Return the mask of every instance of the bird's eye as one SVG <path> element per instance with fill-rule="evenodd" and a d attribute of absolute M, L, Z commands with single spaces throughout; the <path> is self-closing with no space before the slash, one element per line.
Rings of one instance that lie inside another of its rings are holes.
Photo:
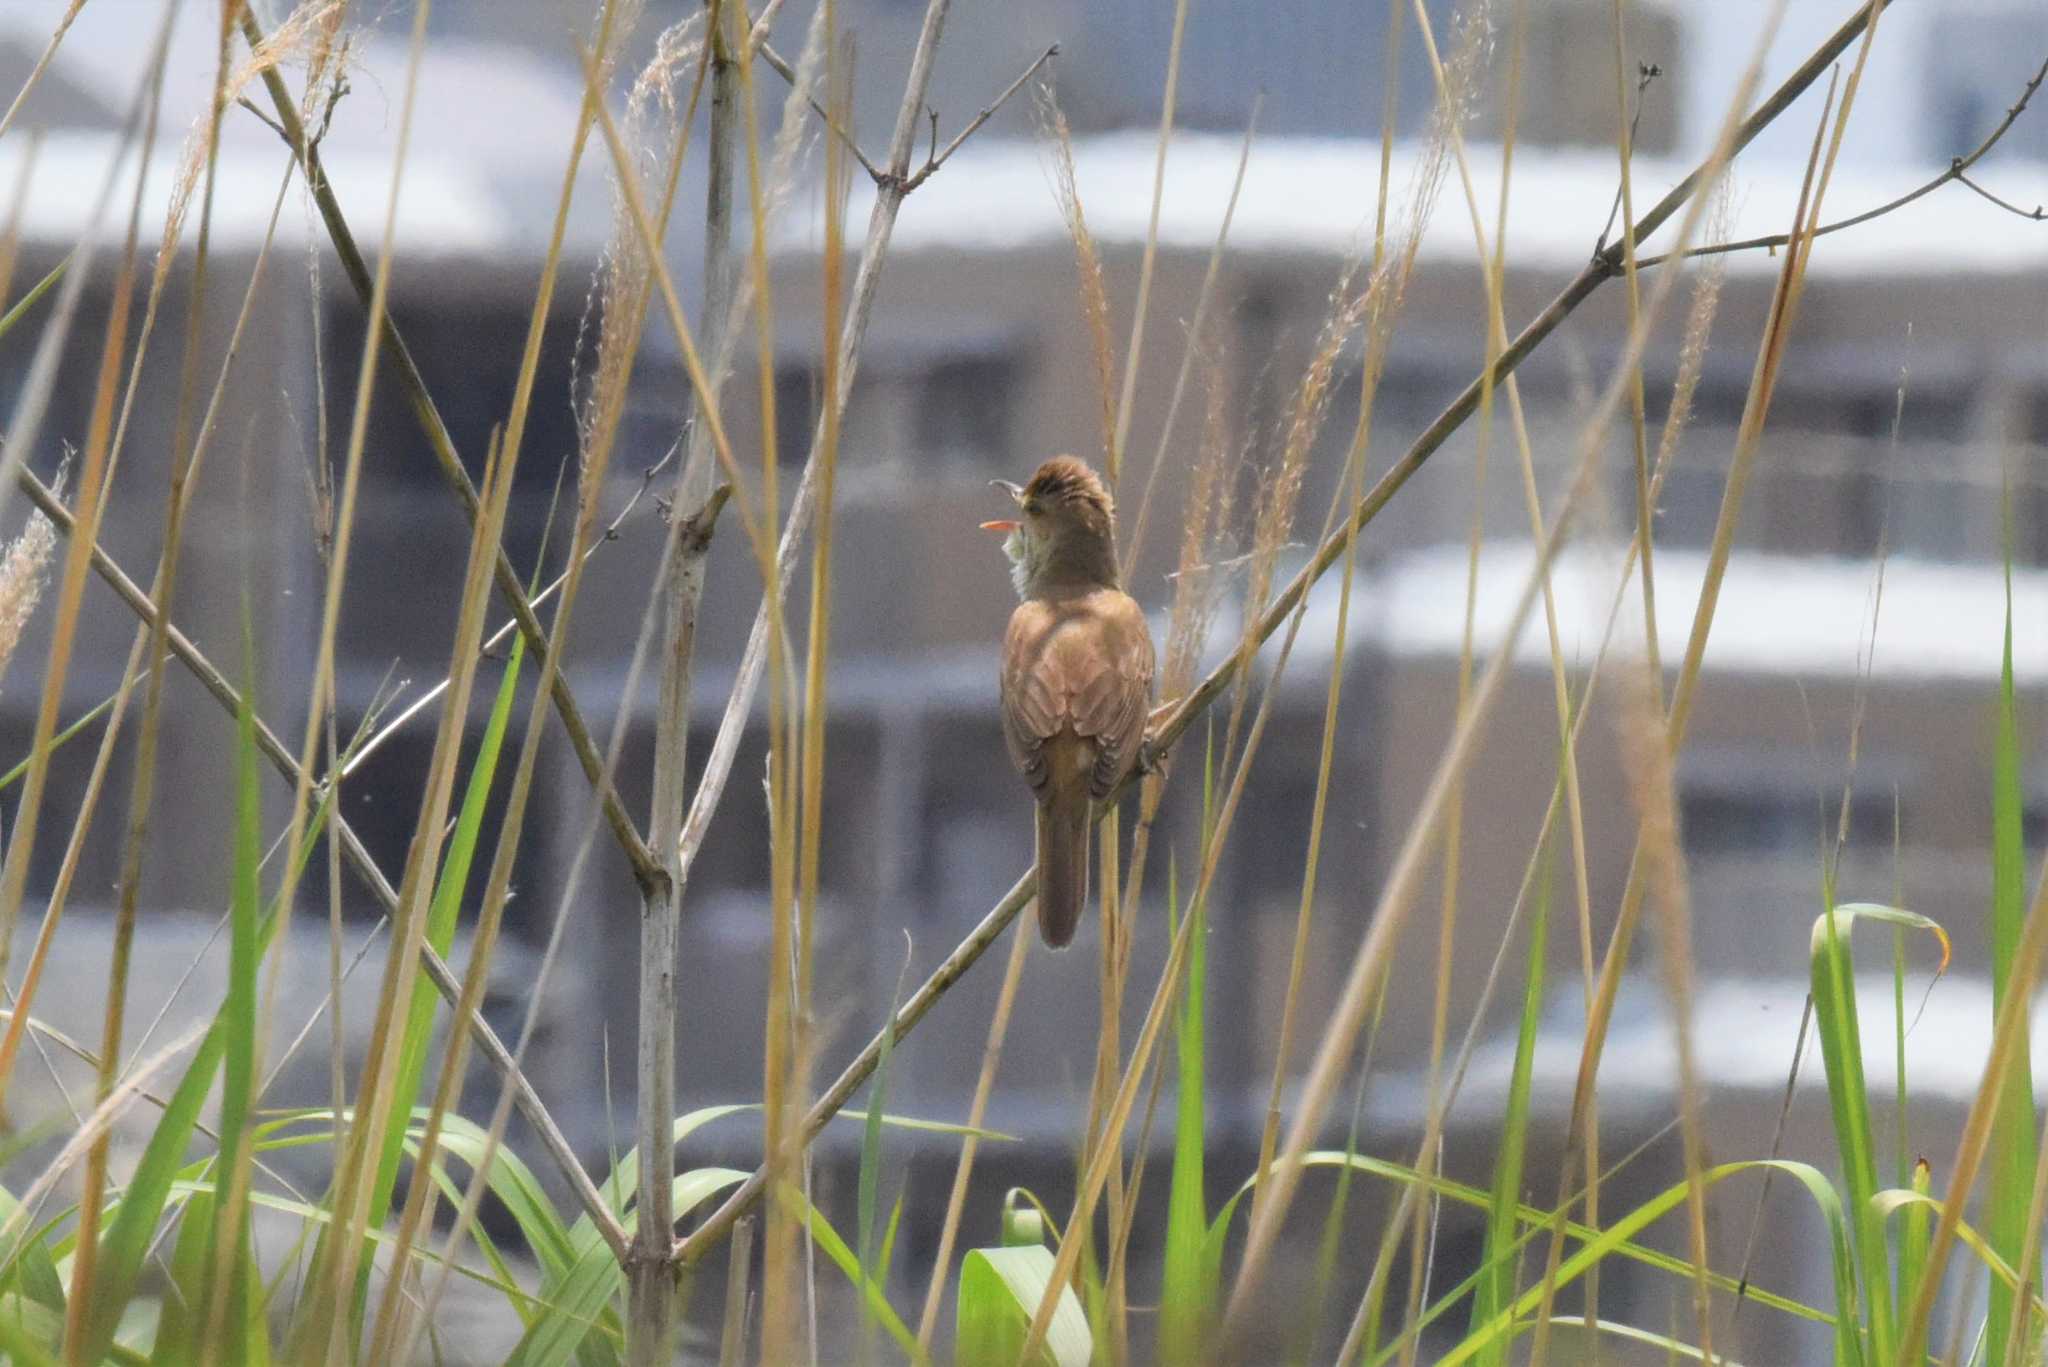
<path fill-rule="evenodd" d="M 1043 511 L 1043 505 L 1038 499 L 1032 498 L 1025 501 L 1022 506 L 1023 512 L 1028 516 L 1039 516 Z"/>

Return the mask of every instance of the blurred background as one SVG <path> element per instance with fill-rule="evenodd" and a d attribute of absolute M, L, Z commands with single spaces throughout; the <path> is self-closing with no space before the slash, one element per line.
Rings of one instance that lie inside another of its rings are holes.
<path fill-rule="evenodd" d="M 1915 1097 L 1909 1147 L 1947 1152 L 1989 1047 L 1990 741 L 2003 631 L 2002 509 L 2009 505 L 2014 665 L 2025 737 L 2040 736 L 2048 680 L 2048 230 L 1953 184 L 1816 248 L 1804 307 L 1737 535 L 1678 783 L 1710 1158 L 1760 1156 L 1775 1139 L 1804 993 L 1826 839 L 1846 823 L 1838 896 L 1900 903 L 1941 920 L 1957 960 L 1906 1038 Z M 1089 343 L 1049 155 L 1029 99 L 1007 105 L 904 204 L 843 431 L 819 966 L 820 1074 L 828 1077 L 1027 867 L 1029 802 L 1003 755 L 994 703 L 995 646 L 1012 597 L 997 548 L 974 525 L 1002 510 L 986 482 L 1024 478 L 1044 455 L 1100 452 Z M 1224 1191 L 1252 1168 L 1285 987 L 1332 652 L 1348 671 L 1303 1022 L 1319 1028 L 1451 729 L 1473 512 L 1476 423 L 1450 441 L 1363 537 L 1346 638 L 1336 640 L 1334 577 L 1313 598 L 1211 903 L 1211 1171 Z M 1381 10 L 1315 0 L 1261 6 L 1194 4 L 1166 173 L 1131 458 L 1145 469 L 1159 436 L 1255 95 L 1263 97 L 1199 383 L 1219 387 L 1231 437 L 1255 464 L 1275 445 L 1342 271 L 1370 247 L 1386 76 Z M 393 242 L 381 244 L 410 7 L 371 5 L 353 14 L 350 88 L 322 145 L 341 204 L 366 250 L 395 249 L 392 311 L 473 473 L 507 405 L 583 88 L 566 7 L 548 0 L 436 3 Z M 224 666 L 236 660 L 246 590 L 260 644 L 256 694 L 270 724 L 293 738 L 303 725 L 324 574 L 312 518 L 313 470 L 340 457 L 363 335 L 362 312 L 296 183 L 273 251 L 194 515 L 176 620 Z M 490 1015 L 506 1037 L 538 1009 L 532 1072 L 543 1095 L 594 1165 L 631 1132 L 638 898 L 556 726 L 528 823 Z M 1117 336 L 1128 327 L 1149 213 L 1172 4 L 1062 1 L 956 6 L 939 49 L 932 104 L 942 145 L 1048 46 Z M 2048 53 L 2038 0 L 1908 0 L 1882 26 L 1828 200 L 1830 220 L 1875 207 L 1933 178 L 1995 127 Z M 468 527 L 396 389 L 380 386 L 341 630 L 339 721 L 345 734 L 389 683 L 403 702 L 445 675 Z M 1506 297 L 1511 332 L 1583 267 L 1608 221 L 1618 169 L 1609 0 L 1535 4 L 1509 201 Z M 768 976 L 764 713 L 742 740 L 734 780 L 686 893 L 677 1094 L 683 1107 L 757 1097 Z M 0 201 L 21 204 L 19 282 L 37 279 L 89 232 L 118 244 L 123 213 L 93 211 L 147 54 L 156 7 L 96 0 L 60 49 L 0 158 Z M 231 720 L 181 672 L 170 679 L 135 992 L 146 1020 L 199 955 L 170 1021 L 211 1009 L 224 949 L 200 952 L 222 905 Z M 1063 1209 L 1096 1045 L 1093 918 L 1072 954 L 1032 952 L 988 1118 L 1021 1143 L 984 1150 L 966 1238 L 996 1191 L 1029 1184 Z M 1524 633 L 1471 789 L 1453 950 L 1453 1030 L 1473 1016 L 1555 776 L 1556 723 L 1540 628 Z M 1723 258 L 1727 275 L 1696 402 L 1659 511 L 1660 646 L 1667 665 L 1682 654 L 1778 260 L 1760 250 Z M 1711 147 L 1768 4 L 1629 0 L 1630 55 L 1658 73 L 1641 90 L 1633 203 L 1661 195 Z M 1423 240 L 1372 423 L 1369 476 L 1382 472 L 1480 369 L 1484 296 L 1462 188 L 1454 174 Z M 523 571 L 534 565 L 559 471 L 573 482 L 594 273 L 613 228 L 599 150 L 586 159 L 549 327 L 506 548 Z M 650 499 L 592 561 L 566 672 L 599 737 L 625 727 L 618 781 L 631 812 L 648 806 L 653 680 L 629 694 L 626 676 L 663 531 Z M 1649 1144 L 1612 1183 L 1613 1209 L 1679 1173 L 1672 1022 L 1644 935 L 1602 1071 L 1602 1146 L 1612 1157 Z M 785 475 L 807 450 L 820 372 L 822 235 L 815 155 L 774 226 L 775 394 Z M 1420 1132 L 1438 935 L 1433 889 L 1401 946 L 1363 1096 L 1362 1143 L 1408 1158 Z M 1518 373 L 1546 500 L 1627 331 L 1617 281 L 1568 320 Z M 257 118 L 227 118 L 211 217 L 213 271 L 203 325 L 218 356 L 288 164 L 286 148 Z M 999 971 L 984 964 L 900 1048 L 892 1110 L 957 1121 L 973 1089 Z M 132 577 L 147 583 L 159 538 L 177 394 L 175 348 L 158 347 L 102 541 Z M 121 823 L 98 821 L 44 998 L 52 1022 L 88 1038 L 97 1024 Z M 1635 477 L 1623 423 L 1602 468 L 1605 515 L 1557 569 L 1559 633 L 1582 674 L 1600 641 Z M 694 764 L 707 751 L 759 598 L 759 574 L 730 517 L 713 548 L 695 694 Z M 856 62 L 852 133 L 871 156 L 885 148 L 923 7 L 907 0 L 841 0 Z M 1475 622 L 1490 654 L 1533 561 L 1513 441 L 1504 425 L 1491 442 Z M 677 440 L 689 390 L 666 322 L 652 320 L 605 516 L 626 507 Z M 1728 240 L 1784 231 L 1819 115 L 1818 88 L 1740 157 L 1722 230 Z M 344 789 L 345 811 L 395 878 L 432 750 L 431 717 L 396 734 Z M 1596 716 L 1582 759 L 1595 937 L 1611 926 L 1635 832 L 1612 719 Z M 1569 1104 L 1583 1014 L 1579 947 L 1566 919 L 1550 937 L 1555 988 L 1537 1063 L 1533 1172 L 1549 1173 Z M 1455 1110 L 1446 1166 L 1484 1181 L 1513 1053 L 1512 999 L 1481 1018 L 1482 1043 Z M 115 251 L 95 264 L 40 448 L 27 458 L 46 477 L 82 442 Z M 144 241 L 213 83 L 212 20 L 197 5 L 178 23 Z M 1160 631 L 1182 488 L 1199 439 L 1199 400 L 1163 451 L 1161 505 L 1131 586 Z M 133 619 L 95 582 L 89 590 L 66 716 L 116 688 Z M 2036 102 L 1976 169 L 1974 177 L 2023 209 L 2048 199 L 2048 109 Z M 1285 574 L 1306 556 L 1357 418 L 1355 347 L 1341 366 Z M 91 760 L 90 745 L 59 752 L 29 878 L 31 910 L 48 895 Z M 1823 1302 L 1829 1285 L 1819 1220 L 1775 1229 L 1755 1276 L 1774 1291 Z M 1432 81 L 1412 25 L 1397 68 L 1393 202 L 1401 202 L 1431 106 Z M 19 89 L 66 6 L 33 0 L 0 8 L 0 92 Z M 670 264 L 693 310 L 702 290 L 702 160 L 692 154 L 670 234 Z M 0 702 L 0 762 L 25 756 L 48 617 L 39 620 Z M 1850 0 L 1792 0 L 1763 77 L 1768 87 L 1834 29 Z M 1473 190 L 1489 230 L 1500 188 L 1498 79 L 1484 79 L 1470 126 Z M 1827 1160 L 1824 1081 L 1809 1056 L 1778 1140 L 1787 1155 Z M 934 1136 L 891 1138 L 911 1199 L 936 1209 L 950 1180 L 955 1146 Z M 326 983 L 326 928 L 306 913 L 289 957 L 288 1038 Z M 1143 1011 L 1165 951 L 1163 892 L 1139 909 L 1130 1011 Z M 1154 848 L 1194 848 L 1199 731 Z M 1682 309 L 1674 306 L 1645 361 L 1654 424 L 1678 367 Z M 1447 1280 L 1477 1258 L 1477 1220 L 1446 1211 L 1434 1246 Z M 323 1026 L 271 1096 L 324 1100 Z M 849 1195 L 858 1126 L 817 1150 L 825 1200 Z M 751 379 L 727 387 L 726 417 L 740 451 L 759 450 Z M 2028 765 L 2030 861 L 2048 845 L 2048 764 Z M 0 409 L 11 411 L 37 332 L 0 343 Z M 921 1287 L 937 1225 L 906 1223 L 899 1261 Z M 1717 1266 L 1747 1235 L 1747 1197 L 1716 1208 Z M 651 35 L 693 7 L 650 0 L 626 73 L 652 52 Z M 17 1107 L 55 1112 L 62 1101 L 41 1069 L 23 1070 Z M 571 918 L 562 960 L 534 992 L 540 948 L 558 914 Z M 1669 1293 L 1605 1274 L 1602 1310 Z M 344 877 L 351 935 L 373 932 L 378 908 Z M 792 0 L 774 41 L 800 47 L 810 5 Z M 698 1141 L 711 1156 L 744 1157 L 750 1127 Z M 874 187 L 856 170 L 849 225 L 857 239 Z M 787 87 L 760 68 L 763 118 L 774 121 Z M 496 1090 L 478 1073 L 464 1109 L 486 1116 Z M 165 319 L 182 319 L 188 273 L 174 271 Z M 1240 625 L 1226 606 L 1211 654 L 1227 649 Z M 1891 1057 L 1872 1058 L 1870 1085 L 1889 1095 Z M 370 999 L 345 1002 L 355 1050 Z M 128 755 L 117 750 L 109 793 L 126 793 Z"/>

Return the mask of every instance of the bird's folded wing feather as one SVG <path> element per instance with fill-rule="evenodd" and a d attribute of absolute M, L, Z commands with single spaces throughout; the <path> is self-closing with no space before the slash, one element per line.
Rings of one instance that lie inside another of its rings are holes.
<path fill-rule="evenodd" d="M 1091 797 L 1105 798 L 1130 768 L 1142 739 L 1154 666 L 1154 652 L 1142 610 L 1127 594 L 1107 589 L 1069 600 L 1026 600 L 1013 614 L 1006 637 L 1002 686 L 1004 733 L 1011 756 L 1034 790 L 1042 793 L 1052 778 L 1044 747 L 1065 731 L 1091 742 L 1096 755 L 1088 777 Z"/>

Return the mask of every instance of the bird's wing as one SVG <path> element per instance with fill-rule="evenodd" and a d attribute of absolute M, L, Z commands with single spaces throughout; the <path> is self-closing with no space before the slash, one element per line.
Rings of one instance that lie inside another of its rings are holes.
<path fill-rule="evenodd" d="M 1012 759 L 1036 794 L 1044 792 L 1051 774 L 1043 749 L 1045 742 L 1061 730 L 1065 721 L 1065 700 L 1053 672 L 1044 667 L 1057 621 L 1054 609 L 1046 601 L 1033 599 L 1020 603 L 1010 619 L 1005 640 L 1000 685 L 1004 738 Z"/>
<path fill-rule="evenodd" d="M 1091 630 L 1098 648 L 1088 652 L 1092 667 L 1073 697 L 1070 714 L 1077 734 L 1094 740 L 1098 749 L 1090 780 L 1091 794 L 1098 799 L 1107 797 L 1134 765 L 1142 741 L 1155 664 L 1153 645 L 1143 612 L 1129 595 L 1107 588 L 1090 596 Z"/>
<path fill-rule="evenodd" d="M 1154 665 L 1154 652 L 1143 613 L 1128 595 L 1106 588 L 1081 597 L 1053 602 L 1029 599 L 1013 613 L 1005 643 L 1002 687 L 1004 734 L 1013 759 L 1035 791 L 1042 794 L 1053 778 L 1046 744 L 1066 731 L 1090 743 L 1087 782 L 1092 797 L 1105 797 L 1127 774 L 1141 744 Z"/>

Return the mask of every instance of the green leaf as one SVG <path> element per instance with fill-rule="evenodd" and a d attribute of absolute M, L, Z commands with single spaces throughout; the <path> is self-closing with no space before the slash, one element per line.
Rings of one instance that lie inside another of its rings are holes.
<path fill-rule="evenodd" d="M 858 1265 L 866 1282 L 883 1283 L 887 1277 L 878 1275 L 872 1256 L 880 1174 L 884 1111 L 895 1033 L 894 1025 L 902 987 L 900 978 L 890 1002 L 881 1035 L 881 1043 L 865 1118 L 857 1182 L 857 1213 Z M 868 1301 L 863 1297 L 860 1307 L 859 1345 L 861 1362 L 871 1361 L 874 1318 Z"/>
<path fill-rule="evenodd" d="M 223 1034 L 222 1075 L 218 1130 L 225 1198 L 215 1201 L 212 1243 L 205 1256 L 207 1270 L 197 1344 L 200 1355 L 242 1359 L 249 1354 L 252 1323 L 256 1339 L 263 1336 L 259 1297 L 251 1295 L 252 1263 L 247 1198 L 254 1175 L 248 1123 L 255 1090 L 258 978 L 263 953 L 260 941 L 261 795 L 250 681 L 246 679 L 237 711 L 236 792 L 230 907 L 230 947 L 225 999 L 216 1023 Z M 212 1339 L 217 1328 L 226 1338 Z M 246 673 L 253 677 L 253 658 Z"/>
<path fill-rule="evenodd" d="M 956 1356 L 960 1363 L 1019 1363 L 1033 1317 L 1049 1285 L 1056 1264 L 1052 1253 L 1042 1245 L 974 1249 L 962 1261 L 957 1298 Z M 1029 1367 L 1087 1367 L 1094 1348 L 1089 1324 L 1071 1288 L 1062 1288 L 1050 1327 Z"/>
<path fill-rule="evenodd" d="M 536 1318 L 508 1361 L 508 1367 L 567 1367 L 624 1286 L 624 1272 L 600 1236 L 593 1236 L 593 1246 L 581 1251 L 561 1279 L 544 1279 L 541 1297 L 550 1313 Z M 673 1185 L 675 1214 L 679 1220 L 711 1198 L 743 1182 L 751 1174 L 732 1168 L 701 1168 L 678 1174 Z M 636 1215 L 629 1211 L 623 1220 L 629 1235 L 636 1225 Z"/>
<path fill-rule="evenodd" d="M 67 1307 L 63 1281 L 59 1276 L 48 1243 L 41 1237 L 25 1239 L 15 1264 L 14 1276 L 18 1278 L 18 1287 L 8 1288 L 62 1315 Z M 0 1187 L 0 1225 L 14 1220 L 20 1204 L 10 1192 Z"/>
<path fill-rule="evenodd" d="M 1856 1317 L 1852 1264 L 1846 1222 L 1838 1193 L 1817 1168 L 1787 1160 L 1753 1160 L 1716 1166 L 1701 1173 L 1701 1182 L 1710 1187 L 1738 1173 L 1771 1169 L 1793 1176 L 1808 1192 L 1828 1223 L 1837 1304 L 1836 1321 L 1836 1362 L 1859 1365 L 1865 1360 L 1854 1328 Z M 1609 1256 L 1623 1252 L 1637 1234 L 1687 1200 L 1691 1184 L 1682 1180 L 1598 1231 L 1585 1231 L 1590 1237 L 1561 1264 L 1555 1285 L 1565 1287 Z M 1437 1367 L 1457 1367 L 1524 1328 L 1542 1300 L 1543 1287 L 1532 1287 L 1439 1359 Z"/>

